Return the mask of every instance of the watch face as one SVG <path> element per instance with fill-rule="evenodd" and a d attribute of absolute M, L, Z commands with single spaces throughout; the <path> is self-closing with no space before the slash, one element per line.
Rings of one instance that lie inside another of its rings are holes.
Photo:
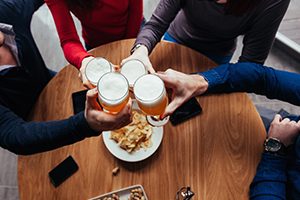
<path fill-rule="evenodd" d="M 279 151 L 281 147 L 281 145 L 280 141 L 270 138 L 268 139 L 267 140 L 265 145 L 265 149 L 266 151 L 275 152 Z"/>

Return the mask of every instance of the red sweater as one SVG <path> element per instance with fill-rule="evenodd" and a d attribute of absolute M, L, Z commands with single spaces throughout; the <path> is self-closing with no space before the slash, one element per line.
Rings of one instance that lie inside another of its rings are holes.
<path fill-rule="evenodd" d="M 95 6 L 92 10 L 83 11 L 77 8 L 71 9 L 68 6 L 65 0 L 45 0 L 53 16 L 63 50 L 66 59 L 72 64 L 78 68 L 80 68 L 82 60 L 89 55 L 84 48 L 81 43 L 75 27 L 74 22 L 71 16 L 70 11 L 80 20 L 82 27 L 82 34 L 86 44 L 92 47 L 94 47 L 117 40 L 136 37 L 140 28 L 143 16 L 143 0 L 98 0 Z"/>

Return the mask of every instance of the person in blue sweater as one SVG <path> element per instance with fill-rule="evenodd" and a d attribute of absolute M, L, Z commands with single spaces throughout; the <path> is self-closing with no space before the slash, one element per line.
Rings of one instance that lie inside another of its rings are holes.
<path fill-rule="evenodd" d="M 258 64 L 246 62 L 241 62 L 234 64 L 228 63 L 207 71 L 189 75 L 170 69 L 156 74 L 165 82 L 166 87 L 172 89 L 172 100 L 161 117 L 163 118 L 170 115 L 181 105 L 192 97 L 204 94 L 213 93 L 248 92 L 263 95 L 271 99 L 279 99 L 296 105 L 300 105 L 300 76 L 299 74 L 278 70 Z M 282 119 L 280 115 L 276 115 L 269 129 L 269 133 L 264 145 L 265 149 L 258 167 L 256 175 L 251 185 L 250 192 L 250 197 L 252 200 L 283 199 L 291 199 L 296 200 L 300 199 L 300 138 L 298 137 L 300 129 L 300 116 L 288 116 Z"/>
<path fill-rule="evenodd" d="M 30 29 L 30 24 L 33 13 L 45 2 L 42 0 L 1 0 L 0 3 L 0 102 L 0 147 L 4 148 L 17 154 L 25 155 L 47 151 L 80 141 L 87 137 L 98 136 L 102 131 L 116 129 L 124 126 L 131 122 L 131 100 L 127 105 L 118 115 L 110 115 L 99 110 L 99 106 L 96 101 L 97 97 L 97 93 L 96 89 L 88 91 L 85 111 L 64 120 L 45 122 L 26 122 L 25 120 L 40 92 L 43 88 L 53 76 L 53 73 L 47 69 L 44 63 L 32 36 Z"/>

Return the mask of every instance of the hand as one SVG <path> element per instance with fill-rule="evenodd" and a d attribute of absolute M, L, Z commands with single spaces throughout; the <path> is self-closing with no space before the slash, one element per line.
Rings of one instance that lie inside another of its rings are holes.
<path fill-rule="evenodd" d="M 83 84 L 86 88 L 90 89 L 94 88 L 92 84 L 90 83 L 86 77 L 85 72 L 86 67 L 90 60 L 91 62 L 91 60 L 95 58 L 93 56 L 89 56 L 89 57 L 84 58 L 82 61 L 80 69 L 79 76 L 81 79 Z"/>
<path fill-rule="evenodd" d="M 100 106 L 97 101 L 98 93 L 96 88 L 92 89 L 87 92 L 87 96 L 85 112 L 85 117 L 89 125 L 93 130 L 101 132 L 103 131 L 114 130 L 121 128 L 131 123 L 132 119 L 132 103 L 131 99 L 129 100 L 127 104 L 119 113 L 115 115 L 106 113 L 102 111 Z"/>
<path fill-rule="evenodd" d="M 4 38 L 5 40 L 4 35 L 0 30 L 0 48 L 4 43 Z"/>
<path fill-rule="evenodd" d="M 126 58 L 121 61 L 121 65 L 126 62 L 130 60 L 137 59 L 135 60 L 140 60 L 147 68 L 150 73 L 155 73 L 155 71 L 149 59 L 148 52 L 148 50 L 146 46 L 143 45 L 141 46 L 135 51 L 134 52 L 132 55 Z"/>
<path fill-rule="evenodd" d="M 296 122 L 294 121 L 290 121 L 290 119 L 286 118 L 282 120 L 281 116 L 278 114 L 276 114 L 273 121 L 272 122 L 269 130 L 268 137 L 272 137 L 280 140 L 286 147 L 292 144 L 297 136 L 298 136 L 300 129 L 300 121 Z"/>
<path fill-rule="evenodd" d="M 165 117 L 170 115 L 180 106 L 191 98 L 202 94 L 207 90 L 208 86 L 208 84 L 205 79 L 201 76 L 197 74 L 193 75 L 189 75 L 170 69 L 169 69 L 165 72 L 160 72 L 156 74 L 164 81 L 166 87 L 172 89 L 172 95 L 170 104 L 167 107 L 164 113 L 161 117 L 161 118 L 165 118 Z"/>

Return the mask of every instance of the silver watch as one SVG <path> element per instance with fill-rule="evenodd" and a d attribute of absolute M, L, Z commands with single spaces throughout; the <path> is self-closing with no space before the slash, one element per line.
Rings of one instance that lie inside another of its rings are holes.
<path fill-rule="evenodd" d="M 131 56 L 138 48 L 142 46 L 142 44 L 136 44 L 130 51 Z"/>

